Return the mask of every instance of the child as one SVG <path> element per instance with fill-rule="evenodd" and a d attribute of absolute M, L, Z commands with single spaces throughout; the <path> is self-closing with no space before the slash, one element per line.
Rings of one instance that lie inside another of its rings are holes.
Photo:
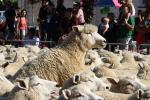
<path fill-rule="evenodd" d="M 107 31 L 108 31 L 109 25 L 109 18 L 107 17 L 103 17 L 101 21 L 102 23 L 99 25 L 98 30 L 99 33 L 104 36 Z"/>
<path fill-rule="evenodd" d="M 21 41 L 22 40 L 25 38 L 27 31 L 27 22 L 26 15 L 26 11 L 24 8 L 21 12 L 21 16 L 19 18 L 18 16 L 17 29 L 17 33 L 19 33 L 19 37 Z"/>
<path fill-rule="evenodd" d="M 131 7 L 131 10 L 126 17 L 127 22 L 130 17 L 131 16 L 135 16 L 135 8 L 133 4 L 132 0 L 119 0 L 119 3 L 122 4 L 122 8 L 121 6 L 119 10 L 120 10 L 119 18 L 120 16 L 121 18 L 122 12 L 123 7 L 127 5 Z"/>

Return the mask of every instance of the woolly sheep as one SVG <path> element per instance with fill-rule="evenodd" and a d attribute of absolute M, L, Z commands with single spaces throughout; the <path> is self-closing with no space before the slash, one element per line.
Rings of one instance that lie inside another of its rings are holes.
<path fill-rule="evenodd" d="M 95 94 L 100 96 L 104 98 L 104 100 L 150 100 L 150 91 L 145 91 L 141 89 L 137 90 L 135 93 L 131 94 L 126 94 L 116 93 L 105 91 L 99 91 L 95 93 Z"/>
<path fill-rule="evenodd" d="M 69 35 L 67 39 L 62 42 L 63 43 L 54 48 L 52 48 L 48 51 L 45 53 L 41 55 L 36 59 L 30 62 L 25 64 L 15 76 L 14 79 L 18 77 L 19 78 L 29 76 L 35 74 L 44 79 L 52 80 L 58 82 L 61 86 L 65 80 L 69 78 L 79 71 L 82 70 L 87 69 L 87 67 L 83 64 L 85 64 L 85 60 L 84 58 L 86 53 L 89 49 L 96 48 L 104 48 L 106 45 L 106 41 L 102 36 L 97 33 L 97 27 L 93 25 L 89 24 L 84 24 L 86 25 L 78 25 L 73 27 L 73 31 L 69 33 Z"/>
<path fill-rule="evenodd" d="M 136 77 L 123 77 L 119 78 L 119 80 L 114 78 L 108 78 L 108 81 L 113 84 L 112 85 L 110 88 L 110 91 L 120 93 L 130 94 L 133 93 L 139 89 L 146 89 L 147 87 Z"/>
<path fill-rule="evenodd" d="M 14 84 L 12 83 L 6 78 L 5 77 L 2 72 L 1 74 L 0 72 L 0 96 L 2 96 L 6 95 L 14 88 Z"/>
<path fill-rule="evenodd" d="M 109 87 L 106 83 L 102 82 L 104 81 L 96 77 L 94 73 L 90 70 L 86 70 L 86 71 L 78 73 L 79 74 L 75 75 L 64 82 L 64 83 L 60 92 L 61 95 L 61 91 L 65 89 L 67 89 L 75 85 L 81 84 L 85 84 L 91 91 L 101 91 L 99 90 L 104 91 L 110 88 Z"/>
<path fill-rule="evenodd" d="M 57 99 L 59 94 L 58 93 L 60 88 L 56 86 L 58 85 L 57 84 L 56 82 L 40 79 L 38 76 L 34 75 L 36 76 L 28 77 L 25 79 L 18 79 L 17 82 L 18 80 L 18 85 L 14 87 L 10 94 L 9 95 L 10 100 L 49 100 L 55 97 L 55 99 Z"/>
<path fill-rule="evenodd" d="M 100 65 L 104 63 L 102 61 L 96 50 L 88 50 L 85 57 L 85 65 L 90 65 L 91 67 L 94 66 Z"/>
<path fill-rule="evenodd" d="M 121 65 L 120 62 L 121 58 L 112 52 L 102 49 L 98 49 L 98 51 L 97 51 L 100 56 L 103 57 L 107 57 L 108 59 L 107 58 L 107 63 L 110 63 L 112 65 L 110 66 L 108 67 L 115 69 L 113 68 L 118 68 L 119 67 L 120 69 Z"/>
<path fill-rule="evenodd" d="M 83 84 L 78 84 L 80 85 L 76 85 L 72 87 L 71 87 L 68 89 L 63 90 L 61 95 L 59 96 L 58 100 L 105 100 L 103 98 L 93 93 L 87 86 Z"/>
<path fill-rule="evenodd" d="M 110 77 L 117 78 L 118 77 L 115 72 L 111 69 L 107 68 L 108 67 L 104 65 L 106 64 L 102 65 L 101 65 L 94 67 L 93 71 L 98 78 L 105 77 Z"/>
<path fill-rule="evenodd" d="M 146 61 L 142 61 L 144 62 L 139 63 L 139 67 L 140 67 L 138 71 L 137 75 L 140 79 L 144 79 L 149 80 L 150 78 L 150 66 Z"/>

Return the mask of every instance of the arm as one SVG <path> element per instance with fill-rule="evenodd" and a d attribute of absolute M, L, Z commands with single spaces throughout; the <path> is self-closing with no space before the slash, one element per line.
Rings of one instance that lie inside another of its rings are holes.
<path fill-rule="evenodd" d="M 127 18 L 126 20 L 125 18 L 125 25 L 129 30 L 133 31 L 134 29 L 135 22 L 133 18 L 131 17 L 128 22 Z"/>

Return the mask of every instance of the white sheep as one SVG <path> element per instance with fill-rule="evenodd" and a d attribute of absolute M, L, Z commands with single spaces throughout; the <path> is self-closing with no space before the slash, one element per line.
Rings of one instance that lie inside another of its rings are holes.
<path fill-rule="evenodd" d="M 122 93 L 129 94 L 133 93 L 139 89 L 143 89 L 143 90 L 147 88 L 147 86 L 140 81 L 137 77 L 120 77 L 119 79 L 115 78 L 107 78 L 107 79 L 111 84 L 112 82 L 111 88 L 110 86 L 110 91 L 118 93 Z"/>
<path fill-rule="evenodd" d="M 116 93 L 105 91 L 99 91 L 95 92 L 95 94 L 100 96 L 104 98 L 104 100 L 150 100 L 150 91 L 145 91 L 141 89 L 137 90 L 135 93 L 131 94 L 126 94 Z"/>
<path fill-rule="evenodd" d="M 12 89 L 14 88 L 14 84 L 9 81 L 3 74 L 4 73 L 0 72 L 0 96 L 5 96 L 3 95 L 7 96 Z"/>
<path fill-rule="evenodd" d="M 56 82 L 40 79 L 38 76 L 34 75 L 36 76 L 29 77 L 25 79 L 18 79 L 17 82 L 18 80 L 18 85 L 16 85 L 10 93 L 9 95 L 9 99 L 12 100 L 46 100 L 55 99 L 53 98 L 57 99 L 59 95 L 59 91 L 60 87 L 57 87 L 57 83 Z"/>
<path fill-rule="evenodd" d="M 91 67 L 96 66 L 103 64 L 102 60 L 97 51 L 95 50 L 91 50 L 93 49 L 89 50 L 88 50 L 85 57 L 85 65 L 90 65 Z"/>
<path fill-rule="evenodd" d="M 112 69 L 108 68 L 107 67 L 105 64 L 104 65 L 100 65 L 93 68 L 93 71 L 98 78 L 105 77 L 110 77 L 117 78 L 118 77 L 114 71 Z"/>
<path fill-rule="evenodd" d="M 81 72 L 77 74 L 65 81 L 60 92 L 61 95 L 61 91 L 65 89 L 67 89 L 75 85 L 82 84 L 86 85 L 91 91 L 101 91 L 99 90 L 104 91 L 109 89 L 109 86 L 105 83 L 101 79 L 96 77 L 94 73 L 90 70 L 85 70 L 87 71 Z"/>
<path fill-rule="evenodd" d="M 139 69 L 137 75 L 140 79 L 143 79 L 150 80 L 150 64 L 147 63 L 149 62 L 144 61 L 142 62 L 140 62 L 139 65 L 140 68 Z"/>
<path fill-rule="evenodd" d="M 85 60 L 84 58 L 86 53 L 89 49 L 96 48 L 104 48 L 106 45 L 106 41 L 102 36 L 97 33 L 97 27 L 93 25 L 89 24 L 84 24 L 86 25 L 78 25 L 73 27 L 73 31 L 69 33 L 69 35 L 66 40 L 63 41 L 63 43 L 54 48 L 52 48 L 48 51 L 45 53 L 41 55 L 36 59 L 30 62 L 25 64 L 15 76 L 14 78 L 21 77 L 19 78 L 29 76 L 35 74 L 44 79 L 52 80 L 57 82 L 62 85 L 64 81 L 65 80 L 69 78 L 79 71 L 82 70 L 87 69 L 87 67 L 83 64 L 85 64 Z"/>
<path fill-rule="evenodd" d="M 73 86 L 68 89 L 63 90 L 61 95 L 59 96 L 58 100 L 104 100 L 102 97 L 95 94 L 84 84 L 79 84 L 74 86 Z"/>

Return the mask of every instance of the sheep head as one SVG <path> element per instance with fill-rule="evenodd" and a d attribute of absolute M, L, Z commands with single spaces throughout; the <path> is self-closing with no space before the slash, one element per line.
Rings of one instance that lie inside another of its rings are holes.
<path fill-rule="evenodd" d="M 90 90 L 87 86 L 83 84 L 78 84 L 80 85 L 76 85 L 68 89 L 63 90 L 61 95 L 60 96 L 58 100 L 103 100 L 103 98 L 95 94 L 91 91 Z"/>
<path fill-rule="evenodd" d="M 129 94 L 133 93 L 139 89 L 144 89 L 145 87 L 145 85 L 144 84 L 140 82 L 140 80 L 135 77 L 122 77 L 118 79 L 110 78 L 108 78 L 109 82 L 113 84 L 112 86 L 116 85 L 115 88 L 117 88 L 117 91 L 114 92 L 119 92 L 127 94 Z M 115 90 L 110 89 L 113 91 Z"/>
<path fill-rule="evenodd" d="M 104 48 L 106 46 L 106 42 L 105 38 L 100 35 L 97 31 L 98 30 L 96 26 L 89 24 L 84 24 L 86 25 L 81 25 L 73 26 L 73 32 L 74 32 L 79 36 L 80 42 L 83 44 L 81 45 L 88 49 L 95 48 Z"/>

